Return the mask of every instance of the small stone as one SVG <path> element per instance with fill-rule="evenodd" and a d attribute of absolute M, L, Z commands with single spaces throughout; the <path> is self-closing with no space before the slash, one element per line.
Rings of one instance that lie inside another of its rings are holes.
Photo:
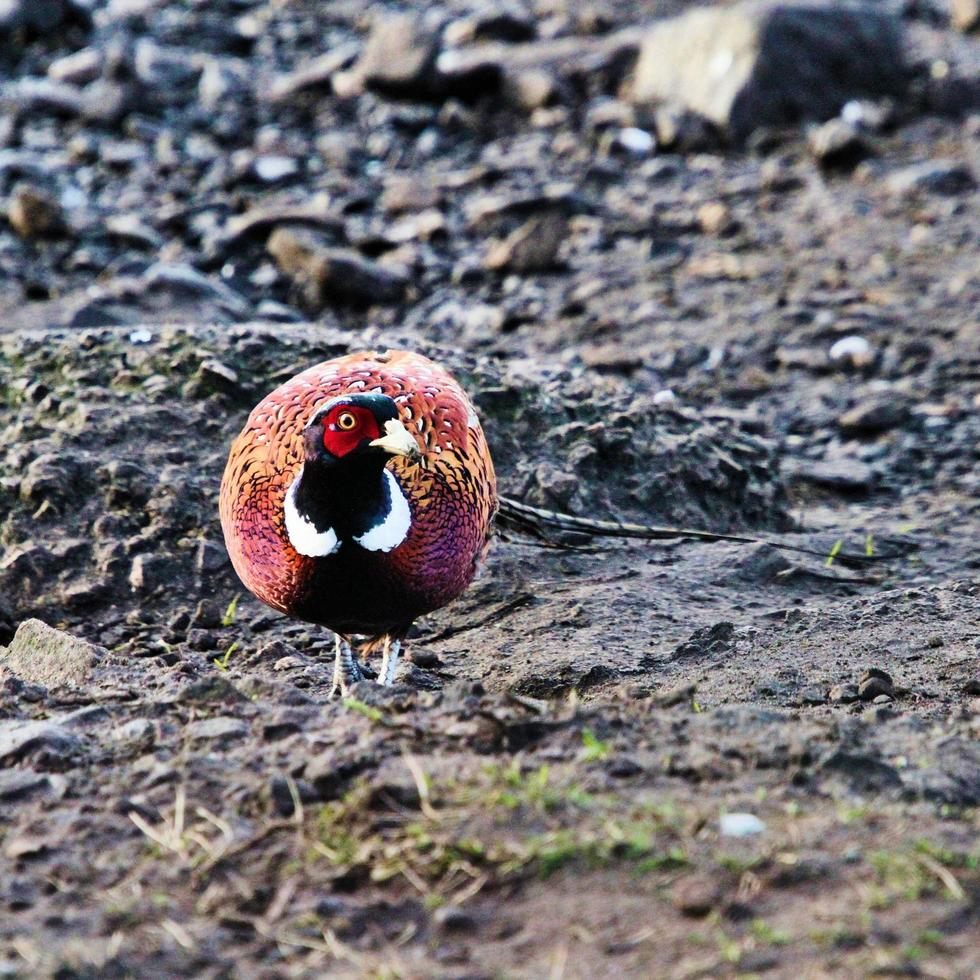
<path fill-rule="evenodd" d="M 838 459 L 834 459 L 804 464 L 795 471 L 796 478 L 843 493 L 862 494 L 869 493 L 875 484 L 875 475 L 870 465 L 856 459 L 843 457 Z"/>
<path fill-rule="evenodd" d="M 845 684 L 832 686 L 827 696 L 831 702 L 840 703 L 851 703 L 859 700 L 859 695 L 857 686 L 852 684 Z"/>
<path fill-rule="evenodd" d="M 656 139 L 651 133 L 638 127 L 632 126 L 622 128 L 615 132 L 610 143 L 610 150 L 614 152 L 621 152 L 634 157 L 644 157 L 656 152 Z"/>
<path fill-rule="evenodd" d="M 732 216 L 730 208 L 723 203 L 715 201 L 706 203 L 700 206 L 697 212 L 698 223 L 706 234 L 715 235 L 724 235 L 732 232 L 737 226 Z"/>
<path fill-rule="evenodd" d="M 409 96 L 430 94 L 434 84 L 434 68 L 438 50 L 438 41 L 435 34 L 425 26 L 421 17 L 411 14 L 396 14 L 379 17 L 375 22 L 355 70 L 369 87 L 391 95 Z"/>
<path fill-rule="evenodd" d="M 876 705 L 880 705 L 889 704 L 893 701 L 893 698 L 887 694 L 883 693 L 874 698 L 872 703 Z"/>
<path fill-rule="evenodd" d="M 753 814 L 745 813 L 728 813 L 721 816 L 719 820 L 719 829 L 722 836 L 737 837 L 753 836 L 766 831 L 766 824 Z"/>
<path fill-rule="evenodd" d="M 973 190 L 976 186 L 976 181 L 970 169 L 966 164 L 949 160 L 931 160 L 924 163 L 903 168 L 889 174 L 885 182 L 886 190 L 897 196 L 908 195 L 916 193 L 930 193 L 951 196 Z"/>
<path fill-rule="evenodd" d="M 547 271 L 555 267 L 559 251 L 568 235 L 568 219 L 558 211 L 548 211 L 529 220 L 492 248 L 485 261 L 485 266 L 490 270 L 524 273 Z"/>
<path fill-rule="evenodd" d="M 667 388 L 659 390 L 652 395 L 652 401 L 655 406 L 660 407 L 674 406 L 677 402 L 677 397 L 672 389 Z"/>
<path fill-rule="evenodd" d="M 853 367 L 860 368 L 867 366 L 874 362 L 874 352 L 870 343 L 863 337 L 856 335 L 849 335 L 836 341 L 829 350 L 828 355 L 831 361 L 835 363 L 848 364 Z"/>
<path fill-rule="evenodd" d="M 895 691 L 892 679 L 887 673 L 873 668 L 864 673 L 859 681 L 858 688 L 858 695 L 860 700 L 868 702 L 874 701 L 879 695 L 886 695 L 891 699 L 895 697 Z"/>
<path fill-rule="evenodd" d="M 222 625 L 223 612 L 218 603 L 211 599 L 205 598 L 200 600 L 194 612 L 190 618 L 189 624 L 195 627 L 207 629 L 213 629 Z"/>
<path fill-rule="evenodd" d="M 54 197 L 39 187 L 29 184 L 19 184 L 13 191 L 8 205 L 7 216 L 11 226 L 20 237 L 26 239 L 54 237 L 62 233 L 67 228 L 61 206 Z"/>
<path fill-rule="evenodd" d="M 506 75 L 505 93 L 512 104 L 525 111 L 530 112 L 552 105 L 558 100 L 559 90 L 558 81 L 552 73 L 540 68 L 530 68 Z"/>
<path fill-rule="evenodd" d="M 95 47 L 88 47 L 56 59 L 48 66 L 47 73 L 48 77 L 56 82 L 61 82 L 79 86 L 84 85 L 97 79 L 102 72 L 105 61 L 105 56 L 103 51 Z"/>
<path fill-rule="evenodd" d="M 380 199 L 380 204 L 383 210 L 390 214 L 398 214 L 408 212 L 421 212 L 434 207 L 439 203 L 439 192 L 432 182 L 421 179 L 414 175 L 395 174 L 386 180 Z"/>
<path fill-rule="evenodd" d="M 263 155 L 256 158 L 253 164 L 253 168 L 257 177 L 265 183 L 276 183 L 296 175 L 299 171 L 299 162 L 292 158 L 282 155 Z"/>
<path fill-rule="evenodd" d="M 980 29 L 980 0 L 949 0 L 951 24 L 957 29 L 965 33 Z"/>
<path fill-rule="evenodd" d="M 434 911 L 433 920 L 439 927 L 448 932 L 470 932 L 476 925 L 474 917 L 468 912 L 458 906 L 444 905 Z"/>
<path fill-rule="evenodd" d="M 653 117 L 655 135 L 658 146 L 671 152 L 686 154 L 712 150 L 719 144 L 719 133 L 715 126 L 706 118 L 698 113 L 683 109 L 675 104 L 660 105 L 654 112 Z"/>
<path fill-rule="evenodd" d="M 715 878 L 707 874 L 695 874 L 679 879 L 671 891 L 672 904 L 684 915 L 698 918 L 706 916 L 718 905 L 723 896 L 721 885 Z"/>
<path fill-rule="evenodd" d="M 381 304 L 397 303 L 403 299 L 408 289 L 408 279 L 403 273 L 364 258 L 352 250 L 328 246 L 321 235 L 306 229 L 279 227 L 269 237 L 267 248 L 281 270 L 296 282 L 310 306 L 319 309 L 332 303 L 364 307 Z"/>
<path fill-rule="evenodd" d="M 184 729 L 185 736 L 192 741 L 224 741 L 241 738 L 248 734 L 249 729 L 246 723 L 235 717 L 217 717 L 198 720 L 190 723 Z"/>
<path fill-rule="evenodd" d="M 825 169 L 842 169 L 852 167 L 869 154 L 871 148 L 862 134 L 853 125 L 837 117 L 811 130 L 808 135 L 808 142 L 812 153 Z"/>
<path fill-rule="evenodd" d="M 48 688 L 68 686 L 77 688 L 85 684 L 91 677 L 95 667 L 107 653 L 105 649 L 51 627 L 37 619 L 28 619 L 21 623 L 9 647 L 0 649 L 0 666 L 29 683 L 40 684 Z"/>
<path fill-rule="evenodd" d="M 78 749 L 81 744 L 81 740 L 61 726 L 48 721 L 24 722 L 8 722 L 0 721 L 0 765 L 23 757 L 38 750 L 64 756 Z"/>
<path fill-rule="evenodd" d="M 909 416 L 909 408 L 905 399 L 897 394 L 885 393 L 873 397 L 854 406 L 839 417 L 838 424 L 844 435 L 872 435 L 890 430 L 903 424 Z"/>
<path fill-rule="evenodd" d="M 133 559 L 128 581 L 133 592 L 152 593 L 172 585 L 175 575 L 175 561 L 166 555 L 140 554 Z"/>

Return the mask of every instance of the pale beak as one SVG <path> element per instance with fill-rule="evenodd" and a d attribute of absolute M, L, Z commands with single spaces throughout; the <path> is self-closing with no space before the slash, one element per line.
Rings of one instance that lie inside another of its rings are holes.
<path fill-rule="evenodd" d="M 405 456 L 414 461 L 419 461 L 423 455 L 416 441 L 400 420 L 387 420 L 385 424 L 385 435 L 370 442 L 370 446 L 380 448 L 393 455 Z"/>

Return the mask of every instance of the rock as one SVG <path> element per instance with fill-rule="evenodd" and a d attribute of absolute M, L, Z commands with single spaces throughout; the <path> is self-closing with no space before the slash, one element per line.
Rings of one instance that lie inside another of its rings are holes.
<path fill-rule="evenodd" d="M 980 0 L 949 0 L 950 14 L 950 19 L 953 26 L 964 33 L 980 29 Z"/>
<path fill-rule="evenodd" d="M 531 42 L 537 35 L 536 23 L 522 11 L 514 9 L 497 9 L 491 7 L 464 18 L 454 21 L 445 29 L 444 39 L 447 45 L 458 46 L 475 42 L 497 41 L 509 43 Z"/>
<path fill-rule="evenodd" d="M 909 416 L 909 406 L 903 397 L 894 393 L 882 393 L 861 402 L 842 414 L 838 419 L 838 424 L 843 434 L 858 436 L 877 434 L 902 425 Z"/>
<path fill-rule="evenodd" d="M 518 108 L 530 112 L 557 103 L 560 89 L 559 81 L 552 72 L 542 68 L 528 68 L 505 76 L 504 91 L 509 101 Z"/>
<path fill-rule="evenodd" d="M 857 128 L 842 119 L 833 119 L 809 131 L 808 142 L 811 151 L 823 168 L 830 169 L 843 169 L 852 167 L 869 154 L 871 149 L 865 138 Z"/>
<path fill-rule="evenodd" d="M 706 916 L 719 904 L 723 896 L 723 890 L 718 880 L 709 874 L 693 874 L 680 879 L 674 886 L 671 892 L 671 899 L 674 906 L 684 915 L 698 918 Z"/>
<path fill-rule="evenodd" d="M 7 216 L 11 226 L 20 237 L 26 239 L 56 237 L 65 231 L 66 225 L 62 208 L 54 197 L 39 187 L 29 184 L 19 184 L 13 191 L 8 205 Z"/>
<path fill-rule="evenodd" d="M 386 179 L 380 200 L 381 209 L 390 214 L 399 214 L 409 212 L 421 212 L 435 207 L 439 202 L 439 192 L 431 182 L 414 175 L 394 174 Z"/>
<path fill-rule="evenodd" d="M 831 753 L 820 762 L 821 772 L 842 778 L 851 790 L 858 792 L 881 792 L 900 789 L 903 781 L 895 768 L 872 756 L 839 749 Z"/>
<path fill-rule="evenodd" d="M 560 248 L 568 236 L 568 219 L 556 209 L 537 216 L 516 229 L 505 239 L 492 247 L 485 260 L 485 265 L 488 269 L 524 273 L 547 271 L 555 268 Z"/>
<path fill-rule="evenodd" d="M 471 933 L 475 927 L 476 921 L 471 913 L 458 906 L 450 905 L 445 905 L 436 909 L 433 915 L 433 921 L 442 929 L 448 932 L 464 932 Z"/>
<path fill-rule="evenodd" d="M 253 169 L 257 178 L 265 183 L 277 183 L 294 176 L 299 172 L 299 161 L 287 156 L 278 154 L 266 154 L 256 158 L 253 163 Z"/>
<path fill-rule="evenodd" d="M 267 100 L 274 103 L 288 100 L 301 93 L 313 90 L 331 91 L 334 74 L 352 65 L 361 47 L 355 42 L 350 43 L 338 45 L 329 51 L 306 62 L 291 72 L 280 76 L 273 82 L 266 96 Z"/>
<path fill-rule="evenodd" d="M 435 63 L 439 48 L 437 36 L 423 22 L 421 17 L 411 14 L 396 14 L 379 17 L 375 22 L 361 56 L 354 70 L 361 76 L 368 87 L 389 95 L 413 97 L 427 97 L 433 95 L 436 83 Z"/>
<path fill-rule="evenodd" d="M 51 627 L 37 619 L 28 619 L 21 623 L 8 647 L 0 650 L 0 666 L 11 672 L 22 680 L 52 688 L 67 686 L 81 687 L 90 679 L 96 665 L 108 653 L 105 649 Z"/>
<path fill-rule="evenodd" d="M 0 0 L 0 37 L 6 42 L 10 35 L 20 35 L 28 39 L 50 36 L 52 32 L 61 27 L 73 24 L 77 24 L 88 27 L 91 23 L 91 15 L 87 6 L 68 0 Z"/>
<path fill-rule="evenodd" d="M 654 112 L 653 117 L 654 132 L 658 146 L 668 151 L 686 154 L 706 151 L 716 148 L 719 143 L 719 129 L 708 119 L 699 113 L 691 111 L 675 104 L 660 105 Z"/>
<path fill-rule="evenodd" d="M 408 279 L 403 273 L 364 258 L 353 250 L 328 246 L 321 234 L 306 229 L 279 227 L 270 235 L 267 247 L 281 271 L 296 282 L 308 304 L 317 310 L 329 305 L 344 304 L 360 307 L 400 302 L 408 291 Z"/>
<path fill-rule="evenodd" d="M 244 737 L 249 733 L 249 727 L 245 722 L 236 718 L 219 716 L 190 722 L 184 729 L 185 736 L 191 741 L 225 741 Z"/>
<path fill-rule="evenodd" d="M 844 684 L 831 687 L 827 696 L 829 701 L 837 703 L 853 703 L 860 699 L 857 686 L 852 684 Z"/>
<path fill-rule="evenodd" d="M 976 187 L 976 182 L 970 169 L 966 164 L 948 160 L 932 160 L 897 170 L 888 175 L 885 182 L 886 189 L 897 197 L 918 193 L 929 193 L 952 196 L 972 190 Z"/>
<path fill-rule="evenodd" d="M 723 235 L 731 233 L 737 228 L 737 224 L 733 218 L 730 208 L 722 202 L 707 202 L 700 206 L 697 212 L 698 223 L 706 234 L 715 235 Z"/>
<path fill-rule="evenodd" d="M 875 474 L 870 465 L 859 460 L 851 458 L 841 458 L 802 464 L 791 473 L 797 479 L 812 483 L 830 489 L 846 493 L 865 494 L 870 492 L 875 482 Z"/>
<path fill-rule="evenodd" d="M 858 689 L 858 697 L 863 701 L 875 701 L 878 696 L 885 695 L 891 700 L 895 697 L 896 693 L 892 679 L 888 673 L 875 668 L 866 671 L 859 680 Z"/>
<path fill-rule="evenodd" d="M 830 361 L 836 364 L 849 365 L 856 368 L 866 367 L 874 362 L 875 353 L 870 343 L 863 337 L 855 335 L 850 335 L 837 340 L 830 348 L 828 354 Z"/>
<path fill-rule="evenodd" d="M 0 770 L 0 802 L 13 802 L 27 798 L 49 788 L 50 784 L 49 777 L 32 771 L 16 769 Z"/>
<path fill-rule="evenodd" d="M 719 830 L 722 836 L 735 837 L 744 837 L 758 835 L 766 830 L 766 824 L 753 814 L 745 813 L 726 813 L 719 818 Z"/>
<path fill-rule="evenodd" d="M 129 585 L 134 592 L 151 594 L 167 587 L 174 581 L 176 565 L 173 559 L 166 555 L 148 554 L 139 554 L 133 559 L 128 579 Z"/>
<path fill-rule="evenodd" d="M 67 755 L 80 747 L 81 740 L 59 725 L 46 721 L 22 722 L 0 721 L 0 764 L 6 764 L 40 750 L 57 755 Z"/>
<path fill-rule="evenodd" d="M 793 6 L 776 2 L 745 2 L 732 7 L 699 9 L 654 25 L 644 37 L 631 93 L 635 103 L 672 102 L 703 115 L 741 141 L 759 127 L 792 124 L 804 119 L 824 120 L 834 116 L 848 99 L 863 96 L 901 95 L 906 85 L 900 22 L 895 16 L 874 10 L 829 6 Z"/>
<path fill-rule="evenodd" d="M 148 37 L 141 37 L 136 42 L 133 59 L 133 69 L 139 81 L 156 93 L 166 93 L 174 88 L 197 80 L 203 67 L 193 51 L 161 46 Z"/>
<path fill-rule="evenodd" d="M 88 47 L 56 59 L 48 66 L 47 75 L 51 80 L 78 86 L 84 85 L 97 79 L 101 74 L 105 64 L 105 55 L 102 49 L 95 47 Z"/>

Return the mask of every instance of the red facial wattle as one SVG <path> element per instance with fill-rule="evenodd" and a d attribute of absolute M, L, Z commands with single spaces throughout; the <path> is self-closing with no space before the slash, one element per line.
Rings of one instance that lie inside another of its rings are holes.
<path fill-rule="evenodd" d="M 381 434 L 377 420 L 370 410 L 361 406 L 351 405 L 338 405 L 323 420 L 323 446 L 333 456 L 339 458 L 346 455 L 363 444 L 365 440 L 369 441 L 379 438 Z"/>

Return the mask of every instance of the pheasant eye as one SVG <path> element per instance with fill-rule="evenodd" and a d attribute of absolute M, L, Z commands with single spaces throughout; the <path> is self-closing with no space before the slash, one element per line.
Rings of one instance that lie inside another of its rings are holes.
<path fill-rule="evenodd" d="M 343 412 L 337 417 L 336 422 L 337 428 L 343 431 L 349 431 L 355 428 L 357 424 L 357 420 L 353 413 L 349 412 Z"/>

